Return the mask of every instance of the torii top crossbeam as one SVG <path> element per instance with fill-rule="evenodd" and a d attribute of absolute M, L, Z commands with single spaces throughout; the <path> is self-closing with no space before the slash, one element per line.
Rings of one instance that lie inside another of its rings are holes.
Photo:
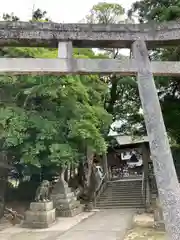
<path fill-rule="evenodd" d="M 88 47 L 93 48 L 130 48 L 133 42 L 140 39 L 145 41 L 149 49 L 152 48 L 178 44 L 180 43 L 180 22 L 174 22 L 162 23 L 158 24 L 153 22 L 145 24 L 110 24 L 106 25 L 98 24 L 65 24 L 51 23 L 29 22 L 10 22 L 0 21 L 0 46 L 21 46 L 27 47 L 31 46 L 38 47 L 57 47 L 59 41 L 72 41 L 74 47 L 83 48 Z"/>
<path fill-rule="evenodd" d="M 29 22 L 10 22 L 0 21 L 0 46 L 38 47 L 58 48 L 59 50 L 58 59 L 19 59 L 1 58 L 0 63 L 0 73 L 19 74 L 53 74 L 57 75 L 66 74 L 79 74 L 98 73 L 107 74 L 112 72 L 123 75 L 136 75 L 137 71 L 137 62 L 132 59 L 73 59 L 72 52 L 66 56 L 62 56 L 61 51 L 65 48 L 79 47 L 112 48 L 131 48 L 133 42 L 139 39 L 146 42 L 147 48 L 153 48 L 180 44 L 180 22 L 173 22 L 157 24 L 158 23 L 136 24 L 113 24 L 109 25 L 95 24 L 65 24 L 51 23 Z M 153 74 L 157 76 L 162 75 L 180 76 L 180 62 L 155 62 L 151 62 L 151 70 Z M 62 42 L 66 44 L 63 46 Z"/>

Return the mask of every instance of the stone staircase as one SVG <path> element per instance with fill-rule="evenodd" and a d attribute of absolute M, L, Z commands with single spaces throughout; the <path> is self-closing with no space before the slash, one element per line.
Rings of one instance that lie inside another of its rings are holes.
<path fill-rule="evenodd" d="M 101 209 L 126 208 L 144 208 L 143 200 L 141 190 L 142 192 L 142 181 L 140 180 L 125 180 L 123 181 L 119 180 L 121 181 L 108 182 L 105 190 L 99 197 L 96 202 L 96 208 Z"/>

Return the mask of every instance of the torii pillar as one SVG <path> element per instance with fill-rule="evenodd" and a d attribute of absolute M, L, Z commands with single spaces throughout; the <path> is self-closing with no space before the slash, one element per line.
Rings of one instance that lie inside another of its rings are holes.
<path fill-rule="evenodd" d="M 154 80 L 153 75 L 151 71 L 151 64 L 149 58 L 148 51 L 145 42 L 140 40 L 138 40 L 133 43 L 132 48 L 133 57 L 135 61 L 137 68 L 137 73 L 138 87 L 143 110 L 150 147 L 151 153 L 157 185 L 158 188 L 159 198 L 162 206 L 166 231 L 170 240 L 180 240 L 180 188 L 176 173 L 174 164 L 166 131 L 164 123 L 160 105 Z"/>

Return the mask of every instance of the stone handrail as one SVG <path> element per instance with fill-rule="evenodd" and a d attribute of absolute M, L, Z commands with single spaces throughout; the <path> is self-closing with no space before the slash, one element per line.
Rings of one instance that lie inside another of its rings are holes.
<path fill-rule="evenodd" d="M 141 190 L 142 198 L 144 194 L 144 178 L 145 180 L 144 176 L 144 172 L 143 170 L 142 179 L 142 183 Z"/>
<path fill-rule="evenodd" d="M 50 22 L 51 23 L 29 22 L 14 22 L 0 21 L 0 46 L 22 46 L 27 47 L 31 46 L 38 47 L 57 47 L 59 41 L 72 41 L 74 47 L 92 47 L 101 48 L 105 47 L 114 48 L 130 48 L 133 42 L 140 39 L 145 41 L 149 49 L 150 48 L 159 47 L 172 45 L 180 43 L 180 21 L 169 22 L 159 23 L 151 22 L 144 24 L 110 24 L 106 25 L 98 24 L 61 24 Z"/>

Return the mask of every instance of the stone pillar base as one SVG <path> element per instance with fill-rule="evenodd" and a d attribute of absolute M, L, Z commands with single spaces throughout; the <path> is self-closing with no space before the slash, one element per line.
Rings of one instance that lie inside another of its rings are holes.
<path fill-rule="evenodd" d="M 84 206 L 81 205 L 77 206 L 77 207 L 73 209 L 69 209 L 59 210 L 57 208 L 56 213 L 59 218 L 60 217 L 73 217 L 81 213 L 82 211 L 83 213 L 83 207 Z"/>
<path fill-rule="evenodd" d="M 85 205 L 84 211 L 89 212 L 93 210 L 94 209 L 94 205 L 93 202 L 90 202 L 86 204 Z"/>
<path fill-rule="evenodd" d="M 34 228 L 47 228 L 52 225 L 55 221 L 55 209 L 53 209 L 53 202 L 44 202 L 46 203 L 40 202 L 32 202 L 30 205 L 30 210 L 26 211 L 25 216 L 25 220 L 23 224 L 23 227 Z"/>
<path fill-rule="evenodd" d="M 163 216 L 162 210 L 159 199 L 157 197 L 156 202 L 156 206 L 154 212 L 154 228 L 159 229 L 157 230 L 165 231 L 165 226 Z"/>
<path fill-rule="evenodd" d="M 164 221 L 156 221 L 154 224 L 154 228 L 161 231 L 165 231 L 165 228 Z"/>

